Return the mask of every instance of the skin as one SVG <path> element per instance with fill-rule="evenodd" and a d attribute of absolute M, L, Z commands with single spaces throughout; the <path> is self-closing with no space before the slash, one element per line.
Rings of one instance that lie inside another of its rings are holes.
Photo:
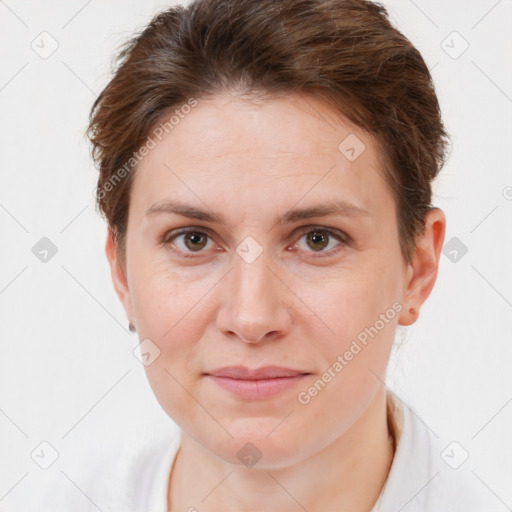
<path fill-rule="evenodd" d="M 319 99 L 298 94 L 254 104 L 227 94 L 202 100 L 140 163 L 133 181 L 126 242 L 126 262 L 120 261 L 110 232 L 105 245 L 115 289 L 141 340 L 148 338 L 160 349 L 160 355 L 145 371 L 160 406 L 182 429 L 182 442 L 170 480 L 169 510 L 230 511 L 370 511 L 386 481 L 393 453 L 386 421 L 385 374 L 396 326 L 415 323 L 419 310 L 434 286 L 445 230 L 445 216 L 438 207 L 428 211 L 425 233 L 418 241 L 412 263 L 406 266 L 401 256 L 394 199 L 381 174 L 377 144 L 371 136 L 339 116 Z M 202 374 L 218 367 L 237 364 L 248 366 L 281 365 L 311 373 L 293 388 L 263 401 L 242 400 L 222 389 Z M 311 387 L 350 345 L 363 329 L 373 325 L 397 300 L 403 308 L 306 406 L 298 401 L 297 394 Z M 291 208 L 318 205 L 342 198 L 369 211 L 363 217 L 331 216 L 300 220 L 272 228 L 273 219 Z M 166 213 L 144 215 L 153 204 L 171 198 L 224 215 L 225 223 L 201 221 Z M 362 154 L 352 162 L 337 149 L 348 134 L 355 134 L 366 146 Z M 264 250 L 256 260 L 249 264 L 235 250 L 250 235 Z M 245 467 L 236 454 L 249 441 L 263 454 L 253 467 Z M 308 242 L 309 227 L 328 228 L 351 237 L 347 244 L 324 232 L 320 242 Z M 193 225 L 205 238 L 182 235 L 164 245 L 161 241 L 169 232 Z"/>

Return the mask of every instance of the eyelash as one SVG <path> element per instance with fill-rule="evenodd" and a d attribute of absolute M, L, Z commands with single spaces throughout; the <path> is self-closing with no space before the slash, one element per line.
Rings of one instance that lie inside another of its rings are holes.
<path fill-rule="evenodd" d="M 312 232 L 317 232 L 326 233 L 330 236 L 338 240 L 340 244 L 334 248 L 324 253 L 320 252 L 313 256 L 315 258 L 320 258 L 330 256 L 337 253 L 343 247 L 351 243 L 351 238 L 343 232 L 339 232 L 322 226 L 307 226 L 299 230 L 299 240 L 305 235 Z M 184 234 L 191 233 L 196 233 L 207 236 L 212 241 L 212 237 L 208 229 L 191 226 L 193 227 L 182 228 L 175 232 L 172 231 L 165 233 L 161 240 L 161 244 L 164 246 L 170 246 L 172 241 Z M 183 251 L 171 248 L 172 251 L 178 254 L 182 257 L 189 258 L 197 258 L 202 251 L 197 252 L 198 255 L 191 255 L 191 253 L 184 253 Z M 310 251 L 314 254 L 316 252 Z"/>

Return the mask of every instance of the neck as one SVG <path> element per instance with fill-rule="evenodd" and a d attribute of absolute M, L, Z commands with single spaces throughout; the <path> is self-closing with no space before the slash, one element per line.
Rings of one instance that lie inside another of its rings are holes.
<path fill-rule="evenodd" d="M 342 512 L 370 512 L 385 484 L 394 455 L 394 438 L 388 427 L 386 387 L 380 387 L 369 406 L 351 428 L 324 449 L 295 465 L 269 471 L 262 469 L 237 467 L 220 459 L 194 440 L 182 432 L 182 442 L 170 477 L 169 512 L 180 510 L 194 510 L 193 505 L 202 512 L 223 511 L 227 512 L 250 511 L 258 512 L 279 510 L 285 512 L 336 510 Z"/>

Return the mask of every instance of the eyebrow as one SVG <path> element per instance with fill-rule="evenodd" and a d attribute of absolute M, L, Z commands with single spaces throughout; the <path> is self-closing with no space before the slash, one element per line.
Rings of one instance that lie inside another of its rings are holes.
<path fill-rule="evenodd" d="M 291 209 L 286 212 L 280 217 L 278 216 L 274 218 L 273 226 L 282 225 L 295 222 L 299 220 L 334 215 L 349 217 L 361 217 L 371 215 L 368 211 L 356 205 L 343 200 L 336 200 L 305 208 L 297 208 Z M 208 222 L 225 224 L 225 220 L 223 216 L 191 205 L 173 200 L 167 200 L 153 204 L 146 212 L 146 216 L 163 213 L 170 214 L 174 214 L 189 218 Z"/>

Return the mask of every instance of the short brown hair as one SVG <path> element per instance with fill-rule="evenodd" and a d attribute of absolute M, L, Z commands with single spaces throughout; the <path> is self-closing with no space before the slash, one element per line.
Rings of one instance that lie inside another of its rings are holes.
<path fill-rule="evenodd" d="M 242 96 L 272 97 L 295 93 L 306 93 L 326 101 L 339 113 L 374 136 L 382 152 L 382 168 L 397 205 L 397 219 L 401 250 L 405 264 L 410 262 L 416 246 L 417 236 L 424 232 L 426 212 L 431 208 L 431 185 L 445 161 L 448 137 L 443 125 L 431 75 L 420 53 L 403 34 L 391 25 L 385 8 L 379 4 L 363 0 L 196 0 L 186 6 L 175 6 L 156 15 L 144 29 L 124 44 L 117 56 L 117 68 L 113 77 L 93 104 L 87 133 L 92 143 L 92 157 L 99 166 L 100 173 L 96 191 L 97 208 L 108 220 L 124 262 L 129 201 L 133 172 L 125 172 L 117 185 L 113 181 L 120 169 L 136 168 L 135 153 L 148 137 L 152 128 L 175 108 L 197 98 L 236 91 Z"/>

